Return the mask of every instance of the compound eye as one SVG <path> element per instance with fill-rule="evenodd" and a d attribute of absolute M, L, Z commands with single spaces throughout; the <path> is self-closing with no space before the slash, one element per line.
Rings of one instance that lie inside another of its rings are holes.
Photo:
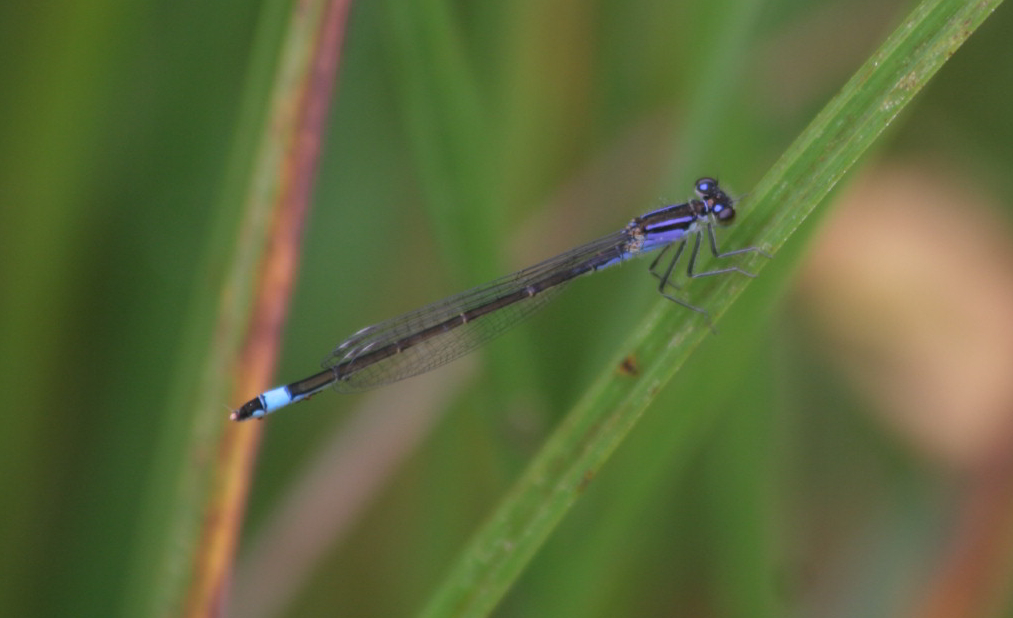
<path fill-rule="evenodd" d="M 712 206 L 711 211 L 720 224 L 727 224 L 732 222 L 735 216 L 735 209 L 731 204 L 723 200 L 718 201 Z"/>
<path fill-rule="evenodd" d="M 718 188 L 718 184 L 716 180 L 708 177 L 704 177 L 697 180 L 695 184 L 695 190 L 699 197 L 703 198 L 704 197 L 710 196 L 717 192 Z"/>

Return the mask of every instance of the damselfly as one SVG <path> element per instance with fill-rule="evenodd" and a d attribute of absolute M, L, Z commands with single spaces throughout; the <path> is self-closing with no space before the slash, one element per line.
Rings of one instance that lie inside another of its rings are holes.
<path fill-rule="evenodd" d="M 356 392 L 418 375 L 461 357 L 531 315 L 572 280 L 655 250 L 661 250 L 648 269 L 659 281 L 658 290 L 665 298 L 703 315 L 710 323 L 709 313 L 673 295 L 669 290 L 677 289 L 671 277 L 692 236 L 686 274 L 690 279 L 733 272 L 752 277 L 751 273 L 734 266 L 696 273 L 695 268 L 704 233 L 714 256 L 720 258 L 751 252 L 766 253 L 756 246 L 721 253 L 718 247 L 714 226 L 730 224 L 736 216 L 733 201 L 712 178 L 701 178 L 695 182 L 696 199 L 662 208 L 637 217 L 622 230 L 525 269 L 403 315 L 360 330 L 339 345 L 323 361 L 324 370 L 300 381 L 265 391 L 230 414 L 233 420 L 260 418 L 283 407 L 309 397 L 329 386 L 340 392 Z M 662 259 L 671 253 L 669 261 L 663 265 Z"/>

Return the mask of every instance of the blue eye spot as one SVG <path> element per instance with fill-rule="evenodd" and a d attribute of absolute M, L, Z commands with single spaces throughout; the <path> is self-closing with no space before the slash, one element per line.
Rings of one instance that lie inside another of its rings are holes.
<path fill-rule="evenodd" d="M 717 181 L 715 179 L 708 177 L 704 177 L 697 180 L 695 184 L 695 190 L 700 197 L 704 197 L 713 196 L 720 192 Z"/>

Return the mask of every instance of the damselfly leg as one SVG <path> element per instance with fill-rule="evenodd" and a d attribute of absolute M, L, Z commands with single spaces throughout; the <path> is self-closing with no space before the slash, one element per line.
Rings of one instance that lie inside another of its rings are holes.
<path fill-rule="evenodd" d="M 672 276 L 676 265 L 684 252 L 687 240 L 686 239 L 672 244 L 677 245 L 674 254 L 663 274 L 659 274 L 655 269 L 662 258 L 673 245 L 666 246 L 652 263 L 649 268 L 649 272 L 660 280 L 658 291 L 665 298 L 704 316 L 712 332 L 717 332 L 708 311 L 666 292 L 666 288 L 670 287 L 676 290 L 681 290 L 681 286 L 674 282 Z M 688 278 L 693 279 L 729 273 L 738 273 L 751 278 L 756 275 L 737 266 L 722 268 L 701 272 L 696 272 L 695 268 L 701 245 L 702 230 L 698 230 L 694 235 L 693 244 L 685 274 Z M 714 226 L 708 222 L 706 228 L 711 252 L 714 258 L 724 258 L 747 253 L 758 253 L 770 259 L 771 255 L 759 247 L 753 246 L 725 252 L 721 252 L 718 246 Z"/>

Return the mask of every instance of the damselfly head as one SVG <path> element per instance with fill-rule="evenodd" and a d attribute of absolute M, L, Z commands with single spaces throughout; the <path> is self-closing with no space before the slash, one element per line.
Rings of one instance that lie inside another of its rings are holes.
<path fill-rule="evenodd" d="M 695 184 L 695 191 L 706 205 L 709 212 L 719 224 L 725 225 L 729 224 L 734 220 L 735 212 L 733 201 L 720 187 L 716 178 L 704 177 L 697 180 Z"/>

